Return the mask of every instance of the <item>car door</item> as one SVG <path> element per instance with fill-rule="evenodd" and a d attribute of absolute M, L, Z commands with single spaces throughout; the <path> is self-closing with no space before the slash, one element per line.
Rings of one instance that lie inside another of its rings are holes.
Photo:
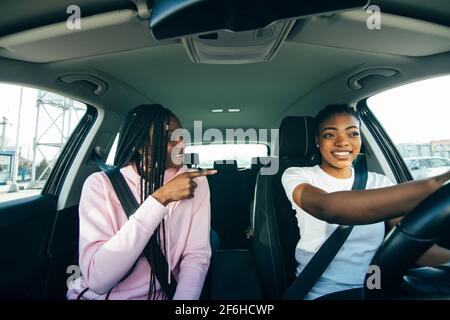
<path fill-rule="evenodd" d="M 431 176 L 432 172 L 432 170 L 430 162 L 428 159 L 419 159 L 418 162 L 417 179 L 421 179 L 426 178 Z"/>
<path fill-rule="evenodd" d="M 421 161 L 419 160 L 412 160 L 412 163 L 410 163 L 409 162 L 408 167 L 414 179 L 418 179 L 421 173 L 422 170 L 423 172 L 423 169 L 421 169 Z"/>
<path fill-rule="evenodd" d="M 2 244 L 2 255 L 0 267 L 0 298 L 4 299 L 25 298 L 37 298 L 42 294 L 45 282 L 49 261 L 46 250 L 48 243 L 48 238 L 54 218 L 56 214 L 56 198 L 42 194 L 35 196 L 23 199 L 8 201 L 0 204 L 0 241 Z"/>
<path fill-rule="evenodd" d="M 85 137 L 96 118 L 97 112 L 94 107 L 86 106 L 67 138 L 59 147 L 54 159 L 37 161 L 37 157 L 31 156 L 32 152 L 28 154 L 12 152 L 17 158 L 16 179 L 6 178 L 0 186 L 0 240 L 2 251 L 0 267 L 0 299 L 39 299 L 47 297 L 63 297 L 65 282 L 60 276 L 66 277 L 67 260 L 72 260 L 76 254 L 78 237 L 77 216 L 77 205 L 58 212 L 57 207 L 58 196 L 69 168 Z M 51 132 L 41 126 L 46 122 L 44 114 L 55 115 L 56 110 L 50 110 L 56 103 L 54 98 L 50 105 L 42 107 L 39 121 L 35 122 L 38 129 L 30 131 L 38 133 L 34 138 L 35 156 L 40 152 L 44 155 L 50 152 L 43 149 L 44 143 L 36 143 L 42 132 Z M 30 110 L 27 109 L 27 95 L 25 93 L 18 112 L 21 116 L 17 130 L 20 134 L 28 133 L 27 116 L 34 119 L 34 115 L 27 114 L 36 107 L 35 101 L 30 102 Z M 51 117 L 48 121 L 49 126 L 55 125 L 55 121 L 62 117 Z M 23 150 L 22 139 L 17 141 L 15 150 Z M 0 86 L 0 90 L 13 90 L 12 86 Z M 8 142 L 5 142 L 1 150 L 8 150 Z M 14 171 L 9 173 L 9 177 L 14 176 Z M 62 263 L 66 268 L 57 268 Z M 11 109 L 12 113 L 17 114 L 17 110 Z M 20 94 L 29 89 L 23 89 Z M 75 112 L 70 115 L 75 118 Z M 44 169 L 44 164 L 50 165 Z M 26 174 L 29 170 L 32 174 Z"/>

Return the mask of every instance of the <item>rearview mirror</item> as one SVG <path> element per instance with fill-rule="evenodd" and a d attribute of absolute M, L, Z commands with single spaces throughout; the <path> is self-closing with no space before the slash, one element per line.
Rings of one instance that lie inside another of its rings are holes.
<path fill-rule="evenodd" d="M 261 0 L 156 0 L 153 6 L 150 17 L 150 24 L 154 37 L 159 40 L 215 31 L 219 30 L 244 31 L 262 28 L 276 21 L 293 19 L 315 15 L 342 11 L 357 8 L 361 8 L 367 5 L 368 0 Z"/>

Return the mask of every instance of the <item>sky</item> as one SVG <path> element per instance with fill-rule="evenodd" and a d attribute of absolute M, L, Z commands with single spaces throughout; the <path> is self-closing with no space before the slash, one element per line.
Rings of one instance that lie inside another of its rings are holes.
<path fill-rule="evenodd" d="M 450 75 L 437 78 L 429 79 L 395 88 L 379 94 L 368 99 L 368 105 L 377 118 L 395 143 L 425 143 L 434 140 L 450 139 Z"/>
<path fill-rule="evenodd" d="M 421 143 L 433 140 L 450 139 L 450 75 L 431 79 L 425 80 L 386 91 L 368 99 L 369 106 L 396 144 L 401 143 Z M 24 88 L 23 95 L 21 113 L 19 145 L 22 149 L 22 156 L 31 159 L 33 138 L 35 134 L 37 109 L 36 105 L 37 89 Z M 14 147 L 16 142 L 17 123 L 20 100 L 20 87 L 15 85 L 0 84 L 0 121 L 5 116 L 9 123 L 5 130 L 8 147 Z M 45 131 L 51 122 L 49 115 L 43 110 L 40 115 L 38 137 Z M 44 135 L 41 141 L 50 142 L 58 142 L 61 136 L 57 129 L 53 128 Z M 56 149 L 49 147 L 41 147 L 43 152 L 53 156 Z M 58 115 L 58 110 L 48 107 L 49 114 L 55 119 Z M 72 130 L 77 120 L 83 114 L 79 112 L 78 117 L 72 116 Z M 37 153 L 37 160 L 42 159 L 41 155 Z M 61 124 L 61 117 L 58 122 Z M 2 129 L 0 125 L 0 134 Z"/>

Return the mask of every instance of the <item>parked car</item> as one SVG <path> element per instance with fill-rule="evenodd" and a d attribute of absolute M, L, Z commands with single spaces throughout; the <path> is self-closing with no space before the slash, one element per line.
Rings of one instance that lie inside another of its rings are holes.
<path fill-rule="evenodd" d="M 405 162 L 414 178 L 415 179 L 420 179 L 427 178 L 438 175 L 450 170 L 450 159 L 445 158 L 441 157 L 409 157 L 405 158 Z"/>

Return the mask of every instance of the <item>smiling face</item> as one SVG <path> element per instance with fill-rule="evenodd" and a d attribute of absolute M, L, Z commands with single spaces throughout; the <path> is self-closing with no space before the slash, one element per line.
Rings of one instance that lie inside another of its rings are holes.
<path fill-rule="evenodd" d="M 319 146 L 322 159 L 321 168 L 330 174 L 337 173 L 339 177 L 350 175 L 350 166 L 360 151 L 361 147 L 361 140 L 359 130 L 359 122 L 357 118 L 347 113 L 339 113 L 331 116 L 323 121 L 319 126 L 318 136 L 316 136 L 316 142 Z"/>

